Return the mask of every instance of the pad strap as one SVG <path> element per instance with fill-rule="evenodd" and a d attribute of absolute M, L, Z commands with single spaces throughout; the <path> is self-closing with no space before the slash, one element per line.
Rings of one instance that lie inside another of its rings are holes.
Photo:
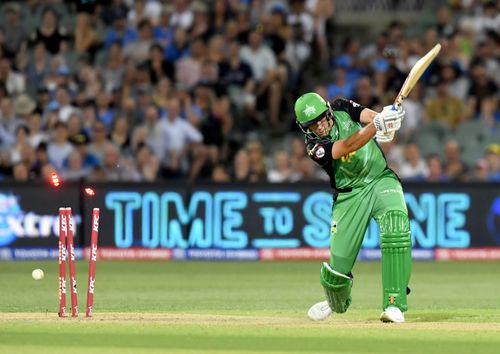
<path fill-rule="evenodd" d="M 350 296 L 353 282 L 351 277 L 340 273 L 332 269 L 328 263 L 324 262 L 321 269 L 320 276 L 320 281 L 325 291 L 325 294 L 330 307 L 335 313 L 345 313 L 352 301 Z"/>

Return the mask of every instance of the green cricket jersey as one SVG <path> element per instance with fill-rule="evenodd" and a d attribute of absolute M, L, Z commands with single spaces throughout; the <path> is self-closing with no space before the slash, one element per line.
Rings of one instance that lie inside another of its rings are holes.
<path fill-rule="evenodd" d="M 327 172 L 330 177 L 331 185 L 335 191 L 347 189 L 363 187 L 370 183 L 378 176 L 387 169 L 387 165 L 384 155 L 374 139 L 371 140 L 358 150 L 353 152 L 338 159 L 333 159 L 331 150 L 333 145 L 336 141 L 345 139 L 362 128 L 360 121 L 360 116 L 361 112 L 365 107 L 346 99 L 337 99 L 331 103 L 334 115 L 334 124 L 330 132 L 330 141 L 318 143 L 310 140 L 306 142 L 307 151 L 310 158 L 318 164 Z"/>

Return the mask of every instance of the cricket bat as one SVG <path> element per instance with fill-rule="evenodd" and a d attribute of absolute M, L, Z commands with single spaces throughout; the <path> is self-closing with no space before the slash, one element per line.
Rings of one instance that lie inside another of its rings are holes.
<path fill-rule="evenodd" d="M 393 105 L 393 109 L 398 109 L 401 105 L 404 99 L 406 99 L 417 82 L 422 75 L 436 57 L 440 51 L 441 45 L 438 43 L 424 56 L 417 61 L 412 68 L 401 88 L 395 100 Z"/>

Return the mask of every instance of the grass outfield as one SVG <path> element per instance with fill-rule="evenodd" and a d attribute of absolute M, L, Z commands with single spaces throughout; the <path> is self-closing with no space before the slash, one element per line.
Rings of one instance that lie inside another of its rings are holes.
<path fill-rule="evenodd" d="M 322 298 L 322 290 L 318 282 L 320 262 L 274 262 L 252 263 L 214 262 L 97 262 L 94 318 L 57 319 L 57 261 L 46 262 L 0 262 L 0 353 L 54 353 L 70 350 L 75 353 L 102 352 L 129 353 L 155 352 L 178 353 L 291 353 L 296 352 L 319 353 L 500 353 L 500 263 L 415 263 L 411 285 L 413 291 L 409 298 L 410 311 L 406 315 L 407 323 L 400 325 L 379 323 L 381 291 L 379 263 L 358 263 L 354 271 L 353 305 L 348 312 L 319 323 L 308 321 L 306 312 L 310 305 Z M 84 316 L 88 262 L 81 262 L 77 265 L 80 311 Z M 41 268 L 46 272 L 43 280 L 35 281 L 30 277 L 33 268 Z"/>

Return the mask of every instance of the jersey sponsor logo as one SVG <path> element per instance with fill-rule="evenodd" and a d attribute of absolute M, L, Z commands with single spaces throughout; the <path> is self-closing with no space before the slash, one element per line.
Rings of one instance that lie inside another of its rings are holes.
<path fill-rule="evenodd" d="M 341 157 L 341 161 L 346 163 L 350 163 L 352 162 L 352 158 L 356 153 L 356 151 L 354 151 L 352 152 L 347 154 Z"/>
<path fill-rule="evenodd" d="M 337 231 L 337 222 L 334 220 L 332 220 L 331 225 L 331 234 L 335 234 Z"/>
<path fill-rule="evenodd" d="M 312 116 L 316 114 L 316 108 L 314 106 L 306 104 L 306 108 L 303 111 L 304 114 L 308 117 Z"/>
<path fill-rule="evenodd" d="M 325 149 L 321 146 L 319 146 L 316 150 L 315 154 L 315 158 L 319 159 L 325 156 Z"/>

